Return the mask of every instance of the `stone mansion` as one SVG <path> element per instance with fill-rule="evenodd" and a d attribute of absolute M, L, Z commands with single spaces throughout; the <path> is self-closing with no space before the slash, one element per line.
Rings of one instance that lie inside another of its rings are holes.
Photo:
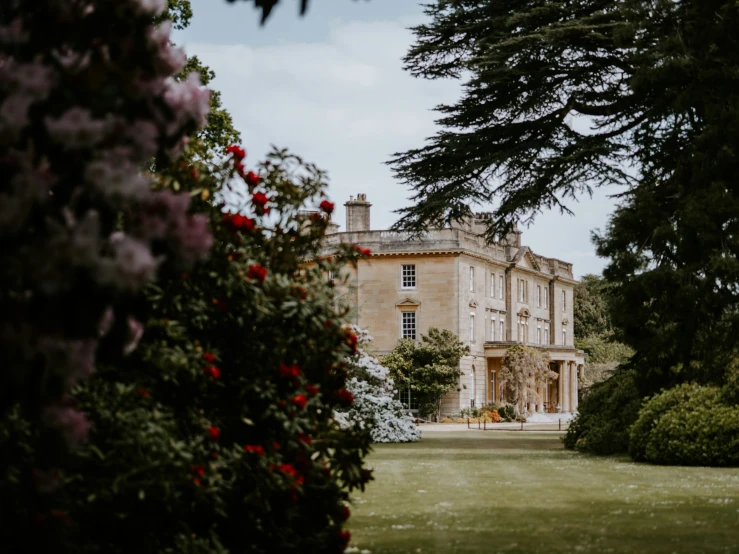
<path fill-rule="evenodd" d="M 530 411 L 575 412 L 578 405 L 578 381 L 584 362 L 584 355 L 574 347 L 573 324 L 573 289 L 577 282 L 573 277 L 572 264 L 536 254 L 521 244 L 521 231 L 514 229 L 505 242 L 488 245 L 480 235 L 484 228 L 486 214 L 475 214 L 464 224 L 429 232 L 421 239 L 411 240 L 402 233 L 370 230 L 370 205 L 363 193 L 346 203 L 346 232 L 338 232 L 338 225 L 330 224 L 327 249 L 341 242 L 355 243 L 372 251 L 371 258 L 360 261 L 356 269 L 347 267 L 348 286 L 342 293 L 353 309 L 354 322 L 374 337 L 373 352 L 382 355 L 389 353 L 401 338 L 415 339 L 432 327 L 451 330 L 470 345 L 470 355 L 460 360 L 462 375 L 458 392 L 449 393 L 443 400 L 442 413 L 458 413 L 461 409 L 501 400 L 501 391 L 498 376 L 506 349 L 515 343 L 524 343 L 549 353 L 553 369 L 560 375 L 538 391 L 539 401 L 528 406 Z M 406 391 L 401 399 L 412 408 L 414 403 Z"/>

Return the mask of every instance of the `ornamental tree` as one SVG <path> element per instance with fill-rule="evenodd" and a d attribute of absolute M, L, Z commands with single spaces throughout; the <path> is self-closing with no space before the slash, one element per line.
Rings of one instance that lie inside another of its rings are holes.
<path fill-rule="evenodd" d="M 351 326 L 359 341 L 359 347 L 356 355 L 349 357 L 346 361 L 349 378 L 346 387 L 353 397 L 352 407 L 336 410 L 334 417 L 344 428 L 353 428 L 368 429 L 373 442 L 387 443 L 394 442 L 411 442 L 420 440 L 421 435 L 408 411 L 396 397 L 393 380 L 389 376 L 389 369 L 385 367 L 365 350 L 372 343 L 372 338 L 367 331 L 355 326 Z"/>
<path fill-rule="evenodd" d="M 52 490 L 59 482 L 57 468 L 86 440 L 90 423 L 75 407 L 69 392 L 94 373 L 97 360 L 115 360 L 134 351 L 144 329 L 133 308 L 142 289 L 158 273 L 184 269 L 206 256 L 213 242 L 204 216 L 191 214 L 189 196 L 152 189 L 153 177 L 141 169 L 152 158 L 161 166 L 180 155 L 189 137 L 207 122 L 209 94 L 194 74 L 179 82 L 172 77 L 185 65 L 185 54 L 169 44 L 169 24 L 153 25 L 164 3 L 139 0 L 40 3 L 20 0 L 0 2 L 0 307 L 0 418 L 22 418 L 27 448 L 23 465 L 0 481 L 3 517 L 17 509 L 10 501 L 18 484 L 25 484 L 26 502 L 43 504 L 36 493 Z M 13 439 L 5 435 L 0 442 L 0 459 L 10 468 Z"/>
<path fill-rule="evenodd" d="M 459 379 L 462 373 L 458 366 L 461 358 L 469 353 L 469 346 L 460 341 L 455 334 L 448 330 L 440 330 L 436 328 L 430 328 L 427 335 L 422 335 L 418 342 L 407 339 L 401 339 L 395 349 L 387 356 L 382 359 L 382 364 L 388 368 L 398 390 L 410 389 L 419 400 L 420 412 L 424 415 L 429 415 L 439 419 L 441 414 L 441 401 L 443 396 L 459 387 Z"/>
<path fill-rule="evenodd" d="M 549 354 L 522 344 L 518 344 L 508 348 L 502 362 L 499 375 L 501 386 L 505 387 L 507 401 L 515 407 L 517 414 L 525 413 L 527 403 L 536 403 L 542 400 L 539 392 L 539 388 L 546 385 L 549 379 L 557 379 L 559 374 L 551 370 L 549 363 Z"/>

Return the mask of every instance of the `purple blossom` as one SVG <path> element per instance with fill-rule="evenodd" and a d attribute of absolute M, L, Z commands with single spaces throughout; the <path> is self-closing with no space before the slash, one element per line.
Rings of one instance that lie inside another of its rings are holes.
<path fill-rule="evenodd" d="M 175 243 L 175 248 L 185 263 L 193 263 L 199 260 L 205 259 L 209 253 L 214 241 L 209 229 L 209 224 L 207 216 L 198 213 L 198 215 L 188 216 L 175 221 L 173 224 L 173 229 L 172 238 Z"/>
<path fill-rule="evenodd" d="M 56 75 L 54 69 L 40 63 L 18 64 L 12 71 L 13 79 L 20 89 L 37 99 L 45 99 L 48 95 L 50 90 L 55 83 L 56 79 Z"/>
<path fill-rule="evenodd" d="M 90 427 L 90 424 L 84 414 L 73 409 L 72 407 L 60 404 L 53 404 L 44 410 L 42 417 L 42 422 L 48 427 L 56 430 L 60 432 L 67 445 L 70 450 L 75 450 L 83 443 L 87 440 Z"/>
<path fill-rule="evenodd" d="M 107 335 L 112 327 L 115 320 L 114 312 L 111 307 L 107 307 L 105 311 L 98 324 L 98 336 L 101 338 Z"/>
<path fill-rule="evenodd" d="M 158 148 L 159 130 L 151 121 L 138 119 L 128 126 L 127 133 L 128 138 L 133 142 L 136 153 L 136 158 L 142 161 L 152 157 L 156 154 Z"/>
<path fill-rule="evenodd" d="M 75 74 L 86 68 L 89 64 L 91 55 L 90 52 L 78 52 L 70 50 L 62 51 L 54 51 L 53 54 L 60 66 L 69 73 Z"/>
<path fill-rule="evenodd" d="M 10 140 L 15 140 L 23 129 L 28 125 L 28 110 L 33 102 L 33 98 L 26 94 L 20 92 L 12 94 L 5 98 L 0 107 L 0 143 Z"/>
<path fill-rule="evenodd" d="M 190 120 L 195 122 L 198 127 L 205 125 L 210 109 L 210 91 L 201 86 L 199 73 L 193 72 L 188 75 L 187 80 L 179 82 L 172 79 L 167 82 L 167 90 L 164 95 L 165 100 L 171 109 L 178 117 L 168 125 L 168 133 L 172 135 Z"/>
<path fill-rule="evenodd" d="M 60 476 L 58 470 L 53 468 L 46 470 L 36 468 L 32 470 L 32 476 L 36 484 L 36 487 L 39 493 L 48 494 L 54 492 L 60 486 Z"/>
<path fill-rule="evenodd" d="M 167 5 L 166 0 L 134 0 L 137 5 L 137 12 L 144 15 L 155 16 L 160 14 L 166 9 Z"/>
<path fill-rule="evenodd" d="M 38 349 L 45 357 L 48 370 L 62 377 L 64 381 L 66 390 L 71 390 L 78 382 L 91 376 L 95 370 L 95 353 L 97 346 L 97 340 L 93 339 L 81 340 L 66 340 L 49 337 L 44 337 L 38 341 Z"/>
<path fill-rule="evenodd" d="M 143 334 L 143 325 L 134 318 L 129 316 L 127 321 L 128 327 L 128 333 L 125 345 L 123 351 L 124 355 L 128 355 L 135 350 Z"/>
<path fill-rule="evenodd" d="M 95 276 L 100 284 L 116 287 L 125 290 L 136 290 L 154 278 L 159 261 L 154 259 L 148 244 L 128 236 L 124 236 L 113 244 L 114 257 L 101 260 Z"/>
<path fill-rule="evenodd" d="M 107 125 L 106 121 L 93 118 L 89 110 L 79 107 L 75 107 L 68 110 L 58 118 L 45 117 L 45 121 L 50 137 L 67 149 L 88 148 L 96 145 L 102 140 L 106 132 Z"/>
<path fill-rule="evenodd" d="M 24 30 L 22 20 L 18 17 L 12 21 L 9 25 L 0 25 L 0 43 L 5 44 L 21 44 L 27 42 L 29 38 L 29 33 Z"/>
<path fill-rule="evenodd" d="M 154 55 L 153 62 L 158 74 L 163 75 L 171 75 L 178 72 L 185 66 L 187 59 L 185 52 L 181 48 L 173 46 L 170 42 L 170 37 L 172 25 L 171 21 L 167 20 L 158 26 L 151 26 L 147 32 L 147 38 Z"/>
<path fill-rule="evenodd" d="M 89 163 L 85 169 L 84 176 L 86 181 L 97 188 L 106 198 L 113 201 L 130 200 L 145 197 L 150 187 L 150 181 L 140 173 L 138 167 L 128 160 L 126 154 L 130 155 L 130 149 L 120 148 L 115 151 L 109 151 Z"/>

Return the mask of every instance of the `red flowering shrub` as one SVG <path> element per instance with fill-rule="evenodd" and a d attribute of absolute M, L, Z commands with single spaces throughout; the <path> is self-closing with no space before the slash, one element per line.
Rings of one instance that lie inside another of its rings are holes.
<path fill-rule="evenodd" d="M 302 260 L 317 259 L 328 221 L 321 218 L 304 225 L 300 212 L 307 203 L 317 204 L 324 186 L 320 171 L 276 152 L 261 169 L 260 191 L 270 198 L 270 218 L 255 216 L 260 231 L 235 234 L 222 212 L 237 214 L 237 205 L 216 207 L 211 198 L 238 198 L 238 187 L 226 194 L 220 183 L 229 183 L 237 170 L 230 159 L 220 168 L 199 167 L 198 181 L 185 168 L 163 178 L 162 187 L 176 181 L 186 190 L 210 190 L 208 195 L 193 195 L 193 209 L 210 219 L 216 241 L 211 259 L 191 267 L 185 280 L 179 271 L 165 272 L 156 285 L 149 285 L 146 301 L 135 305 L 137 319 L 148 323 L 138 347 L 123 363 L 103 368 L 76 392 L 76 401 L 92 422 L 88 444 L 82 442 L 70 468 L 57 473 L 38 471 L 33 479 L 43 491 L 58 483 L 56 491 L 43 497 L 0 494 L 4 502 L 19 509 L 9 513 L 0 530 L 23 538 L 26 552 L 135 554 L 144 549 L 164 554 L 244 552 L 288 554 L 341 552 L 349 537 L 343 530 L 349 490 L 363 487 L 371 478 L 362 461 L 369 448 L 369 434 L 359 429 L 342 430 L 331 416 L 337 407 L 351 402 L 342 361 L 354 351 L 354 342 L 346 327 L 346 314 L 338 309 L 324 274 L 357 255 L 348 245 L 332 261 L 322 260 L 307 268 Z M 70 525 L 51 524 L 55 508 L 67 514 Z M 289 233 L 299 222 L 302 233 Z M 138 386 L 149 393 L 149 397 L 136 392 Z M 243 196 L 251 196 L 244 181 Z M 236 251 L 244 256 L 227 259 Z"/>

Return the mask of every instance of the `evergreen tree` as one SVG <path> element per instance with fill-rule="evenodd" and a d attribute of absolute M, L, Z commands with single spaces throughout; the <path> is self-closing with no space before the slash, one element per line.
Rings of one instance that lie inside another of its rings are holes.
<path fill-rule="evenodd" d="M 737 303 L 739 296 L 739 188 L 736 183 L 739 130 L 739 6 L 731 0 L 645 2 L 638 0 L 484 0 L 436 1 L 425 8 L 432 22 L 415 27 L 417 41 L 405 59 L 407 70 L 420 77 L 465 79 L 464 94 L 456 104 L 439 106 L 441 130 L 426 146 L 397 154 L 391 162 L 398 177 L 413 188 L 414 205 L 404 210 L 397 227 L 417 232 L 464 215 L 467 203 L 496 203 L 487 235 L 490 239 L 503 235 L 517 219 L 530 223 L 538 211 L 554 207 L 570 213 L 564 199 L 591 193 L 594 186 L 621 185 L 620 204 L 604 233 L 594 237 L 600 255 L 612 259 L 603 274 L 614 286 L 612 315 L 618 338 L 636 351 L 633 361 L 643 394 L 688 379 L 722 382 L 739 326 Z"/>

